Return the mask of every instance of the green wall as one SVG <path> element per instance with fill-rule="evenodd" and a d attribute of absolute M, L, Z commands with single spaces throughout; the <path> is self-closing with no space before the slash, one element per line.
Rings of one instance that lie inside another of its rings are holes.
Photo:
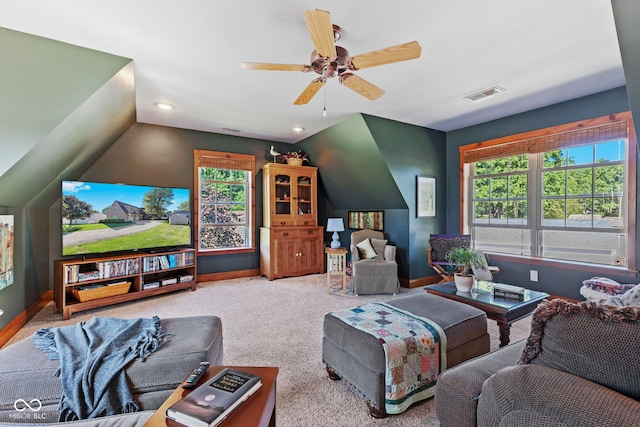
<path fill-rule="evenodd" d="M 447 233 L 459 233 L 460 213 L 460 187 L 459 168 L 454 166 L 459 164 L 459 146 L 505 136 L 615 113 L 630 110 L 625 87 L 618 88 L 577 99 L 454 131 L 447 133 L 447 163 L 449 167 L 447 171 L 446 226 Z M 506 263 L 492 262 L 500 267 L 500 272 L 496 279 L 508 283 L 524 286 L 554 294 L 580 299 L 579 289 L 583 280 L 599 275 L 592 272 L 546 266 L 532 265 L 515 261 Z M 607 276 L 623 283 L 634 282 L 635 279 L 606 273 Z M 531 269 L 538 270 L 539 282 L 529 282 L 529 273 Z"/>
<path fill-rule="evenodd" d="M 399 276 L 403 279 L 415 279 L 435 274 L 427 265 L 426 256 L 429 234 L 438 232 L 445 227 L 445 133 L 434 130 L 368 115 L 357 114 L 332 127 L 301 141 L 298 145 L 310 155 L 311 163 L 319 167 L 321 190 L 327 197 L 326 212 L 321 212 L 321 218 L 332 217 L 342 217 L 347 227 L 347 215 L 349 211 L 384 210 L 384 233 L 391 243 L 397 246 L 397 259 L 399 266 Z M 437 205 L 437 216 L 430 218 L 416 218 L 416 179 L 417 175 L 437 177 L 437 197 L 444 202 Z M 339 234 L 342 246 L 349 247 L 351 230 Z"/>
<path fill-rule="evenodd" d="M 60 179 L 69 176 L 79 176 L 105 152 L 135 121 L 135 100 L 132 60 L 6 29 L 0 27 L 0 51 L 3 55 L 0 70 L 0 91 L 2 98 L 0 105 L 0 141 L 3 151 L 0 161 L 0 213 L 14 215 L 15 221 L 14 284 L 0 291 L 0 308 L 5 311 L 0 320 L 1 329 L 53 287 L 53 261 L 60 255 L 59 209 L 51 209 L 60 196 Z"/>

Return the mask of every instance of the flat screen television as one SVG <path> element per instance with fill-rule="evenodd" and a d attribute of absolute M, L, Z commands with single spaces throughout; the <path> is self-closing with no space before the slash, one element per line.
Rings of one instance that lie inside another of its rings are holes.
<path fill-rule="evenodd" d="M 142 250 L 157 251 L 183 247 L 192 247 L 192 227 L 190 203 L 190 190 L 186 188 L 156 187 L 110 183 L 70 181 L 62 181 L 62 207 L 61 211 L 62 231 L 62 256 L 117 253 Z"/>

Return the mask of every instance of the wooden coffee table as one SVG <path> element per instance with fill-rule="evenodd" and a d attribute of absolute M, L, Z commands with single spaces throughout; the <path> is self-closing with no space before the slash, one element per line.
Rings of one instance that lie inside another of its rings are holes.
<path fill-rule="evenodd" d="M 275 427 L 276 409 L 276 377 L 279 369 L 277 367 L 211 366 L 198 384 L 202 384 L 213 377 L 217 373 L 226 367 L 234 368 L 258 375 L 262 377 L 262 387 L 258 390 L 245 402 L 239 406 L 221 423 L 219 427 L 243 427 L 248 426 Z M 188 394 L 192 390 L 186 390 L 179 387 L 173 393 L 146 423 L 144 427 L 183 427 L 182 424 L 166 418 L 166 409 L 173 404 Z"/>
<path fill-rule="evenodd" d="M 458 292 L 454 282 L 426 286 L 426 292 L 473 306 L 482 310 L 486 313 L 488 318 L 497 322 L 500 334 L 500 347 L 508 345 L 510 338 L 510 330 L 512 323 L 530 315 L 535 309 L 540 302 L 549 296 L 549 294 L 532 290 L 526 290 L 524 296 L 524 300 L 513 299 L 494 297 L 493 292 L 493 282 L 480 282 L 469 292 Z"/>

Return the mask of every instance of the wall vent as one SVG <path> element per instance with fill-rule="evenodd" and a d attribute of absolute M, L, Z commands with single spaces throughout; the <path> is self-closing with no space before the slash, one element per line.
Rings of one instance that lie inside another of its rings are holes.
<path fill-rule="evenodd" d="M 483 90 L 465 97 L 463 98 L 473 102 L 477 102 L 485 100 L 491 97 L 500 92 L 506 91 L 503 87 L 495 86 L 488 89 Z"/>

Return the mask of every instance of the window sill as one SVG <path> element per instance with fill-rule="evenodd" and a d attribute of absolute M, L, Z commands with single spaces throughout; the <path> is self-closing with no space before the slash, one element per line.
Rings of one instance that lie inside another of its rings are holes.
<path fill-rule="evenodd" d="M 250 248 L 226 249 L 219 249 L 197 250 L 197 256 L 206 256 L 227 255 L 232 254 L 249 253 L 256 252 L 257 248 L 254 247 Z"/>
<path fill-rule="evenodd" d="M 624 277 L 631 277 L 636 278 L 637 270 L 631 270 L 627 267 L 623 266 L 618 267 L 614 266 L 600 265 L 577 262 L 558 260 L 554 260 L 542 258 L 508 254 L 487 252 L 490 262 L 497 261 L 514 263 L 550 267 L 568 270 L 572 270 L 596 273 L 600 275 L 610 275 Z"/>

